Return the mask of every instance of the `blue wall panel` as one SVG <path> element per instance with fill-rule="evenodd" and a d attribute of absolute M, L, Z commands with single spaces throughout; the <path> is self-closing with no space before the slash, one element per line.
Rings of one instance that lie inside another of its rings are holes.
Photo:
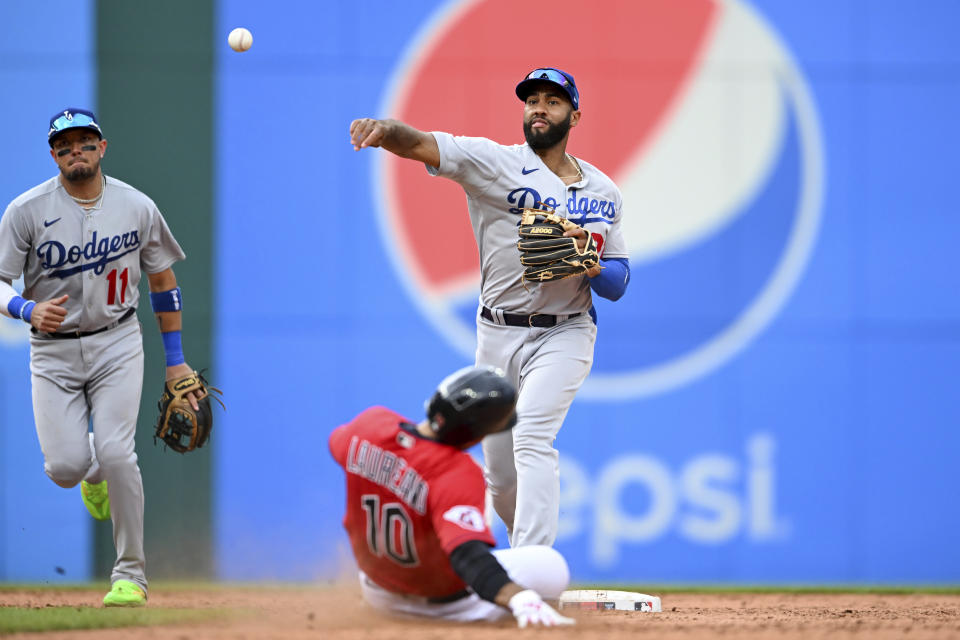
<path fill-rule="evenodd" d="M 42 457 L 33 424 L 29 363 L 28 329 L 24 323 L 0 316 L 0 483 L 0 580 L 80 581 L 89 578 L 91 520 L 81 502 L 79 488 L 68 492 L 57 487 L 44 474 Z M 93 3 L 89 0 L 74 2 L 35 3 L 23 0 L 5 4 L 0 27 L 0 119 L 5 123 L 4 136 L 10 155 L 0 175 L 0 208 L 4 209 L 16 196 L 57 173 L 45 138 L 50 116 L 66 107 L 93 107 L 95 80 Z"/>

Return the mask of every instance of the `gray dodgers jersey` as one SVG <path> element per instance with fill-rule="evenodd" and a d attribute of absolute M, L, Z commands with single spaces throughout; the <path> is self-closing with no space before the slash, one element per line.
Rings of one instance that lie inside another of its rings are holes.
<path fill-rule="evenodd" d="M 24 297 L 40 302 L 68 294 L 69 298 L 64 305 L 68 312 L 59 332 L 96 330 L 117 320 L 130 308 L 138 306 L 141 271 L 151 274 L 163 271 L 185 256 L 153 201 L 143 193 L 119 180 L 107 177 L 100 207 L 87 211 L 75 202 L 63 187 L 57 175 L 19 196 L 9 205 L 0 221 L 0 276 L 12 280 L 24 276 Z"/>
<path fill-rule="evenodd" d="M 593 304 L 588 277 L 584 275 L 547 283 L 521 283 L 523 269 L 517 247 L 520 210 L 525 207 L 552 208 L 558 214 L 586 228 L 595 237 L 602 258 L 629 258 L 621 230 L 622 197 L 618 188 L 603 172 L 577 157 L 584 179 L 569 186 L 548 168 L 528 145 L 502 145 L 485 138 L 455 136 L 442 132 L 433 132 L 440 151 L 440 167 L 426 167 L 429 174 L 449 178 L 460 184 L 466 192 L 469 214 L 480 256 L 481 276 L 481 303 L 489 307 L 515 313 L 569 314 L 588 311 Z"/>

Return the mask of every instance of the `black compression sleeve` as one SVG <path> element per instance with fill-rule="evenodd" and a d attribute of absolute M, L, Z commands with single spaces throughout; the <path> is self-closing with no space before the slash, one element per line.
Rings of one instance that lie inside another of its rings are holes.
<path fill-rule="evenodd" d="M 486 543 L 478 540 L 471 540 L 456 547 L 450 555 L 450 562 L 455 573 L 483 599 L 493 602 L 496 595 L 511 580 Z"/>

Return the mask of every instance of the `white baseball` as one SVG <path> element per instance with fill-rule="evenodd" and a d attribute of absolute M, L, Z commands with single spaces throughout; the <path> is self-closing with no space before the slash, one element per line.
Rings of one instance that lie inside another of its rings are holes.
<path fill-rule="evenodd" d="M 238 52 L 242 52 L 247 50 L 252 46 L 253 38 L 251 33 L 247 28 L 239 27 L 232 30 L 228 37 L 229 46 L 234 50 Z"/>

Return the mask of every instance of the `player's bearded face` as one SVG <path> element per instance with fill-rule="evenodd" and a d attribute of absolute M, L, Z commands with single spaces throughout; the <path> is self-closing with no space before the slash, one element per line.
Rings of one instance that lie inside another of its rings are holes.
<path fill-rule="evenodd" d="M 79 162 L 71 166 L 61 166 L 61 172 L 66 180 L 73 182 L 78 182 L 86 180 L 96 175 L 100 165 L 99 157 L 90 164 Z"/>
<path fill-rule="evenodd" d="M 572 106 L 558 121 L 553 122 L 545 115 L 536 113 L 528 115 L 524 120 L 523 128 L 526 141 L 533 150 L 543 150 L 551 148 L 564 139 L 571 127 L 573 110 Z M 547 126 L 534 130 L 533 125 L 536 121 L 546 122 Z"/>
<path fill-rule="evenodd" d="M 65 180 L 72 182 L 81 182 L 96 176 L 99 170 L 101 156 L 106 144 L 99 137 L 85 131 L 67 131 L 55 140 L 52 149 L 53 156 Z"/>

